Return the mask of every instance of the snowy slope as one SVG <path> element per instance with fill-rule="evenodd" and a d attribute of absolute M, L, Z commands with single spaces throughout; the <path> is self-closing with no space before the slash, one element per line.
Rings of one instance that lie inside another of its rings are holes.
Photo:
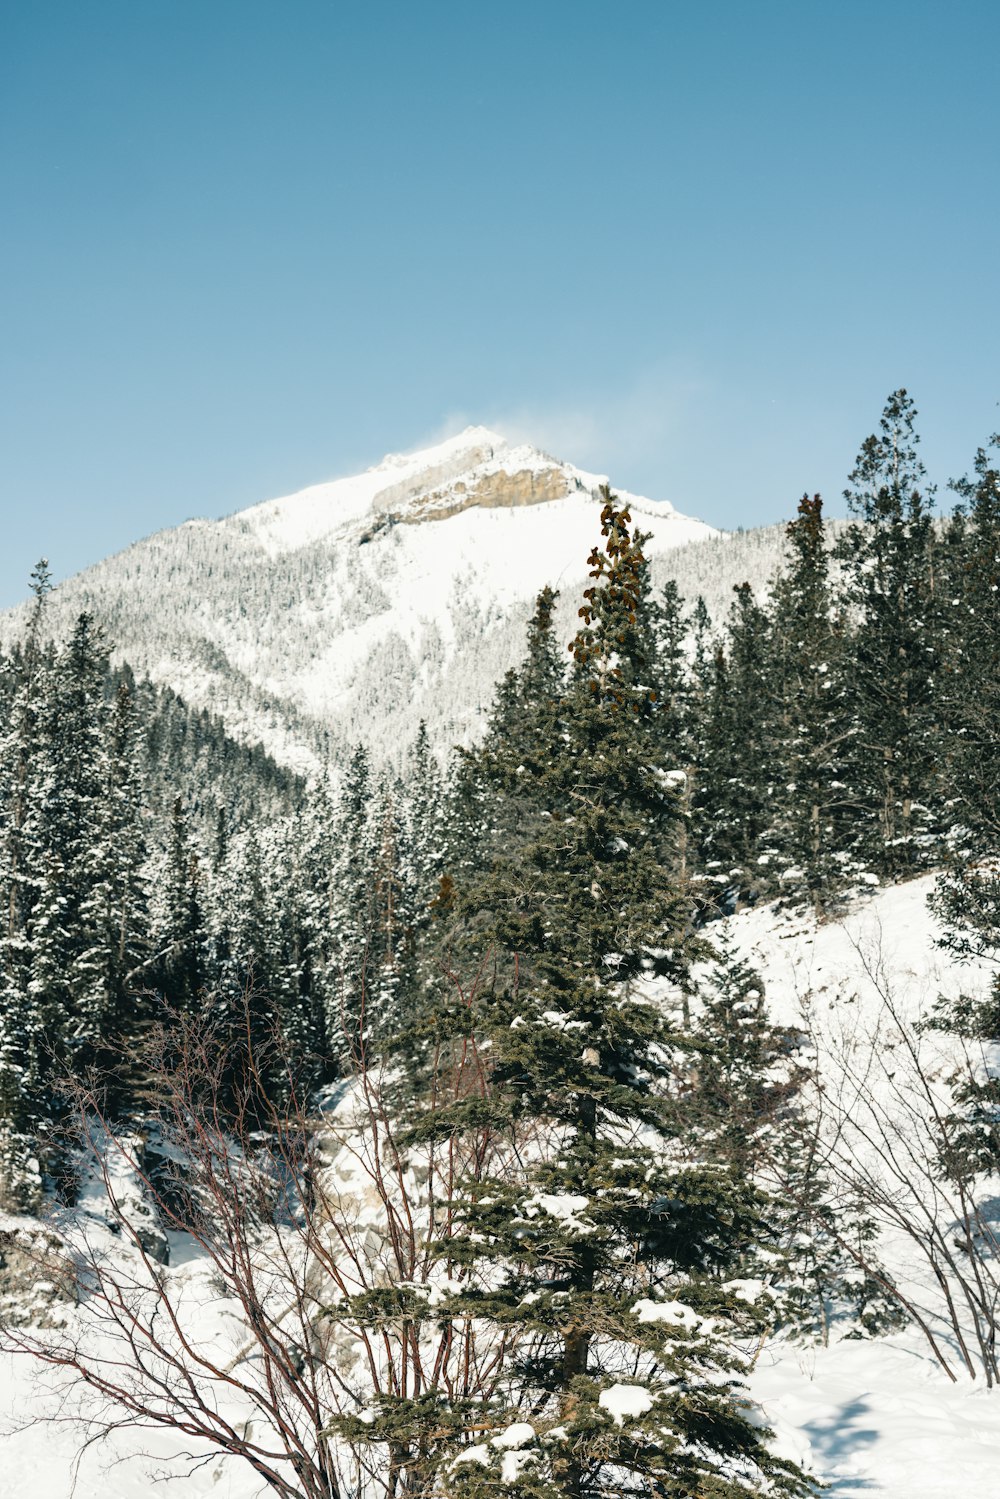
<path fill-rule="evenodd" d="M 833 1496 L 871 1495 L 891 1499 L 992 1499 L 1000 1460 L 1000 1395 L 962 1376 L 951 1384 L 915 1329 L 874 1340 L 834 1341 L 827 1347 L 776 1340 L 765 1346 L 752 1378 L 752 1391 L 781 1448 L 826 1481 Z M 728 934 L 737 950 L 752 959 L 763 973 L 774 1018 L 799 1024 L 805 1007 L 812 1017 L 825 1079 L 834 1084 L 845 1033 L 862 1040 L 882 1023 L 882 990 L 890 990 L 907 1020 L 925 1014 L 937 993 L 974 992 L 985 976 L 974 967 L 957 967 L 935 944 L 937 928 L 926 910 L 930 878 L 877 892 L 844 920 L 817 927 L 813 919 L 764 907 L 733 918 Z M 15 1431 L 18 1415 L 37 1414 L 39 1394 L 26 1367 L 0 1362 L 0 1499 L 32 1493 L 42 1499 L 136 1499 L 147 1493 L 150 1472 L 184 1473 L 185 1468 L 171 1458 L 172 1441 L 158 1433 L 126 1431 L 82 1454 L 76 1488 L 73 1468 L 80 1446 L 79 1429 L 34 1424 Z M 182 1281 L 196 1333 L 226 1347 L 240 1336 L 212 1297 L 198 1262 L 179 1263 L 166 1272 Z M 184 1495 L 248 1499 L 260 1490 L 252 1476 L 215 1458 L 178 1485 Z M 888 1266 L 902 1281 L 919 1281 L 921 1267 L 897 1244 Z"/>
<path fill-rule="evenodd" d="M 945 1318 L 939 1291 L 925 1261 L 902 1236 L 883 1236 L 882 1251 L 887 1268 L 928 1319 L 958 1374 L 953 1384 L 934 1360 L 922 1335 L 912 1326 L 881 1340 L 833 1340 L 828 1347 L 773 1343 L 762 1354 L 751 1385 L 787 1451 L 825 1477 L 834 1496 L 868 1493 L 902 1499 L 984 1499 L 996 1492 L 1000 1445 L 1000 1398 L 962 1370 Z M 940 932 L 926 905 L 934 880 L 927 877 L 881 891 L 841 921 L 817 927 L 812 918 L 768 908 L 743 913 L 731 923 L 735 947 L 764 974 L 769 1008 L 776 1021 L 808 1026 L 815 1040 L 821 1077 L 830 1097 L 848 1097 L 851 1115 L 863 1121 L 867 1099 L 876 1101 L 889 1118 L 900 1118 L 906 1063 L 897 1025 L 887 1013 L 887 1002 L 906 1028 L 927 1015 L 938 994 L 982 993 L 988 972 L 975 964 L 956 965 L 935 943 Z M 934 1074 L 945 1076 L 949 1041 L 925 1038 Z M 909 1124 L 902 1119 L 897 1149 L 905 1156 Z"/>
<path fill-rule="evenodd" d="M 235 736 L 263 742 L 282 759 L 308 769 L 324 751 L 360 739 L 392 758 L 411 739 L 422 716 L 444 746 L 474 734 L 499 676 L 522 654 L 524 623 L 538 589 L 548 582 L 566 589 L 566 618 L 573 617 L 590 549 L 599 539 L 600 477 L 524 445 L 512 445 L 484 427 L 472 427 L 450 440 L 409 456 L 390 456 L 364 474 L 321 484 L 216 521 L 197 520 L 147 539 L 60 586 L 51 602 L 51 628 L 61 634 L 83 608 L 103 622 L 120 658 L 179 691 L 191 704 L 220 713 Z M 717 535 L 711 527 L 680 514 L 669 504 L 626 495 L 638 525 L 653 534 L 648 548 L 655 559 Z M 23 609 L 0 619 L 0 640 L 8 640 L 24 625 Z"/>

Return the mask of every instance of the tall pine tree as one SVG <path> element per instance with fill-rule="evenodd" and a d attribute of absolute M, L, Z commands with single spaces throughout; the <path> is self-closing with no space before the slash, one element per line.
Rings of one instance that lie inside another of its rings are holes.
<path fill-rule="evenodd" d="M 494 1428 L 494 1438 L 460 1447 L 438 1481 L 470 1496 L 494 1491 L 499 1476 L 525 1494 L 574 1498 L 611 1492 L 742 1495 L 755 1475 L 779 1494 L 805 1492 L 797 1472 L 771 1457 L 729 1379 L 740 1363 L 724 1339 L 754 1320 L 723 1284 L 754 1230 L 756 1199 L 739 1172 L 685 1155 L 677 1057 L 690 1048 L 679 1021 L 692 953 L 689 901 L 677 881 L 680 792 L 675 757 L 665 753 L 657 728 L 658 696 L 650 687 L 642 538 L 631 534 L 629 513 L 605 494 L 601 547 L 594 549 L 568 686 L 558 698 L 540 704 L 509 754 L 498 739 L 486 749 L 483 767 L 496 795 L 534 813 L 461 902 L 467 932 L 497 959 L 496 980 L 480 1021 L 491 1067 L 490 1119 L 508 1132 L 515 1152 L 510 1174 L 470 1183 L 454 1210 L 465 1227 L 448 1249 L 474 1271 L 469 1288 L 442 1298 L 441 1315 L 470 1316 L 515 1334 L 516 1353 L 491 1407 L 464 1415 L 470 1427 Z M 429 1113 L 418 1133 L 438 1135 L 484 1121 L 479 1098 Z M 386 1440 L 401 1413 L 384 1407 L 370 1423 L 371 1441 Z M 645 986 L 658 978 L 662 997 L 654 1002 Z"/>

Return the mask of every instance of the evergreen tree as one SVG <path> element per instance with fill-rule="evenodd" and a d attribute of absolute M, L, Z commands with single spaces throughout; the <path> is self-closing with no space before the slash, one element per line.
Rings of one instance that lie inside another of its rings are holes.
<path fill-rule="evenodd" d="M 154 922 L 154 943 L 157 954 L 151 974 L 169 1009 L 192 1015 L 200 1004 L 206 982 L 206 935 L 201 887 L 202 880 L 199 862 L 191 844 L 182 799 L 177 795 L 172 806 L 164 873 L 159 886 L 160 908 Z"/>
<path fill-rule="evenodd" d="M 845 621 L 835 613 L 820 496 L 802 495 L 796 519 L 787 525 L 787 561 L 772 590 L 775 712 L 775 752 L 780 765 L 771 836 L 778 852 L 783 888 L 802 891 L 820 912 L 845 880 L 843 850 L 848 842 L 852 802 L 848 780 L 852 733 L 844 669 Z"/>
<path fill-rule="evenodd" d="M 942 758 L 948 772 L 947 796 L 966 832 L 957 834 L 971 853 L 995 847 L 1000 831 L 1000 436 L 994 436 L 987 448 L 977 451 L 973 475 L 953 485 L 964 506 L 950 527 L 945 548 L 947 637 L 943 654 L 941 693 L 945 734 Z"/>
<path fill-rule="evenodd" d="M 444 848 L 444 791 L 439 764 L 431 746 L 425 722 L 421 721 L 408 760 L 405 777 L 405 814 L 412 859 L 413 874 L 421 904 L 427 904 L 432 899 L 439 880 Z"/>
<path fill-rule="evenodd" d="M 383 1045 L 388 1034 L 397 1028 L 413 1007 L 415 976 L 415 938 L 417 903 L 411 852 L 407 843 L 406 827 L 400 811 L 399 787 L 383 781 L 376 802 L 375 856 L 371 876 L 370 918 L 365 971 L 365 1030 Z"/>
<path fill-rule="evenodd" d="M 772 643 L 769 618 L 757 603 L 748 582 L 737 586 L 729 617 L 726 643 L 716 643 L 702 723 L 694 816 L 699 838 L 702 867 L 724 909 L 731 909 L 739 899 L 753 899 L 773 888 L 773 848 L 764 841 L 773 821 L 775 780 L 773 721 Z"/>
<path fill-rule="evenodd" d="M 331 891 L 330 927 L 333 955 L 329 984 L 329 1010 L 326 1029 L 338 1052 L 344 1043 L 356 1048 L 363 1025 L 364 992 L 371 935 L 373 908 L 372 876 L 375 864 L 375 840 L 377 832 L 372 814 L 373 784 L 367 751 L 359 744 L 353 751 L 342 782 L 336 812 L 335 876 Z"/>
<path fill-rule="evenodd" d="M 691 1055 L 689 1126 L 697 1149 L 710 1152 L 747 1180 L 754 1180 L 764 1143 L 796 1094 L 798 1079 L 794 1034 L 771 1024 L 766 1011 L 763 980 L 757 971 L 723 942 L 698 989 L 696 1021 L 692 1032 L 697 1043 Z"/>
<path fill-rule="evenodd" d="M 707 696 L 715 652 L 711 617 L 703 597 L 699 595 L 692 610 L 689 622 L 689 627 L 692 643 L 692 682 L 695 695 L 702 700 Z"/>
<path fill-rule="evenodd" d="M 29 994 L 32 916 L 39 895 L 40 842 L 38 822 L 38 747 L 51 667 L 41 641 L 45 604 L 51 586 L 47 564 L 43 558 L 31 575 L 34 604 L 23 649 L 0 662 L 0 889 L 0 1206 L 17 1211 L 37 1205 L 41 1182 L 32 1133 L 49 1111 L 43 1089 L 44 1043 L 42 1015 Z"/>
<path fill-rule="evenodd" d="M 655 685 L 659 704 L 656 720 L 665 748 L 678 758 L 679 765 L 691 766 L 694 756 L 693 740 L 695 725 L 693 719 L 694 686 L 686 648 L 688 625 L 683 612 L 684 602 L 674 581 L 670 580 L 663 587 L 658 598 L 651 601 L 649 606 Z"/>
<path fill-rule="evenodd" d="M 901 1310 L 891 1294 L 891 1279 L 878 1263 L 877 1229 L 860 1204 L 835 1190 L 824 1169 L 824 1149 L 807 1086 L 813 1080 L 800 1032 L 772 1024 L 766 1010 L 764 980 L 723 938 L 698 991 L 690 1086 L 685 1108 L 695 1152 L 719 1160 L 760 1194 L 761 1217 L 739 1267 L 742 1278 L 766 1285 L 771 1328 L 827 1342 L 835 1319 L 846 1337 L 876 1336 L 902 1324 Z"/>
<path fill-rule="evenodd" d="M 934 579 L 935 538 L 924 467 L 916 457 L 915 407 L 904 389 L 890 395 L 877 433 L 864 442 L 844 495 L 854 519 L 837 546 L 856 618 L 847 670 L 853 693 L 856 731 L 853 739 L 858 821 L 857 854 L 872 859 L 881 874 L 896 876 L 923 865 L 930 856 L 938 747 L 935 690 L 939 635 Z"/>
<path fill-rule="evenodd" d="M 565 677 L 564 657 L 554 638 L 554 609 L 558 596 L 549 586 L 541 589 L 528 625 L 526 656 L 519 670 L 508 672 L 500 685 L 485 735 L 485 759 L 473 752 L 465 756 L 465 771 L 470 783 L 463 800 L 478 807 L 478 830 L 466 864 L 481 868 L 513 838 L 524 837 L 523 817 L 532 815 L 534 797 L 520 798 L 515 793 L 516 782 L 510 783 L 511 796 L 498 800 L 491 791 L 489 768 L 499 752 L 516 776 L 528 777 L 541 751 L 537 741 L 538 724 L 547 720 L 562 690 Z"/>
<path fill-rule="evenodd" d="M 106 902 L 109 860 L 108 790 L 109 786 L 105 645 L 89 614 L 80 615 L 69 641 L 57 655 L 39 743 L 38 811 L 42 882 L 32 920 L 32 950 L 29 992 L 43 1019 L 47 1046 L 53 1057 L 79 1065 L 94 1061 L 100 1044 L 105 997 L 101 982 L 99 914 Z"/>
<path fill-rule="evenodd" d="M 488 872 L 462 901 L 467 930 L 503 957 L 484 1017 L 492 1075 L 491 1119 L 521 1144 L 512 1175 L 468 1184 L 466 1199 L 455 1206 L 465 1230 L 450 1250 L 478 1272 L 469 1289 L 443 1301 L 442 1311 L 517 1330 L 517 1352 L 495 1403 L 479 1419 L 508 1436 L 461 1450 L 441 1481 L 470 1495 L 493 1491 L 505 1447 L 516 1447 L 517 1487 L 533 1495 L 579 1496 L 651 1486 L 660 1494 L 744 1494 L 748 1475 L 767 1476 L 775 1493 L 805 1492 L 793 1468 L 770 1457 L 729 1379 L 739 1362 L 717 1329 L 752 1325 L 754 1318 L 721 1284 L 755 1230 L 755 1197 L 738 1175 L 715 1161 L 684 1159 L 675 1058 L 687 1049 L 686 1037 L 636 983 L 658 976 L 677 1001 L 690 980 L 689 900 L 676 886 L 679 798 L 673 764 L 660 743 L 643 630 L 644 558 L 627 513 L 605 494 L 601 547 L 594 550 L 569 685 L 559 699 L 538 705 L 531 734 L 510 753 L 494 741 L 483 765 L 497 796 L 536 801 L 524 839 L 499 852 Z M 434 1135 L 484 1117 L 478 1099 L 429 1114 L 423 1132 Z M 372 1423 L 371 1440 L 385 1440 L 401 1413 L 386 1406 Z"/>
<path fill-rule="evenodd" d="M 271 837 L 253 826 L 231 842 L 228 858 L 213 886 L 210 917 L 213 958 L 212 983 L 204 1002 L 227 1056 L 223 1084 L 235 1096 L 243 1081 L 247 1057 L 254 1056 L 262 1068 L 274 1050 L 275 1039 L 283 1029 L 283 989 L 282 956 L 276 905 L 267 876 L 272 863 Z M 280 1080 L 265 1076 L 265 1084 L 280 1090 Z"/>
<path fill-rule="evenodd" d="M 91 1006 L 99 1013 L 101 1063 L 117 1070 L 138 1025 L 142 1008 L 138 980 L 149 954 L 148 901 L 144 878 L 147 855 L 142 823 L 142 790 L 138 761 L 138 730 L 133 696 L 126 681 L 121 680 L 106 728 L 106 783 L 98 816 L 98 842 L 92 853 L 93 883 L 80 911 L 91 948 L 80 957 L 79 969 L 90 972 Z"/>
<path fill-rule="evenodd" d="M 964 1044 L 966 1062 L 951 1079 L 954 1112 L 941 1131 L 948 1144 L 940 1167 L 948 1180 L 962 1188 L 969 1200 L 974 1200 L 977 1179 L 993 1180 L 1000 1166 L 1000 1000 L 1000 873 L 993 864 L 965 863 L 940 878 L 930 904 L 945 929 L 940 944 L 960 960 L 983 959 L 995 970 L 984 998 L 963 994 L 953 1000 L 938 999 L 930 1026 L 958 1037 Z"/>

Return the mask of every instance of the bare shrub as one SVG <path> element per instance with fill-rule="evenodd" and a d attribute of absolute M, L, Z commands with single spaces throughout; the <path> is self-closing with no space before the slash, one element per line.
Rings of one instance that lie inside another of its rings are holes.
<path fill-rule="evenodd" d="M 437 1442 L 456 1433 L 440 1428 L 435 1410 L 483 1403 L 504 1365 L 503 1341 L 481 1342 L 471 1321 L 442 1320 L 434 1311 L 434 1283 L 468 1275 L 448 1254 L 455 1182 L 496 1167 L 495 1144 L 486 1131 L 471 1131 L 463 1142 L 404 1149 L 389 1103 L 391 1079 L 366 1057 L 363 1040 L 349 1039 L 358 1070 L 318 1106 L 302 1094 L 290 1052 L 273 1031 L 262 1044 L 255 1036 L 248 1004 L 238 1061 L 205 1021 L 187 1020 L 152 1032 L 139 1060 L 153 1106 L 140 1133 L 109 1118 L 96 1084 L 73 1088 L 73 1116 L 90 1197 L 102 1211 L 64 1213 L 59 1234 L 80 1307 L 64 1329 L 6 1325 L 1 1342 L 54 1370 L 66 1398 L 61 1411 L 92 1439 L 125 1424 L 176 1432 L 191 1469 L 220 1452 L 247 1465 L 283 1499 L 328 1499 L 348 1493 L 420 1493 Z M 443 1099 L 465 1096 L 487 1086 L 473 1042 L 438 1046 L 432 1062 L 432 1086 Z M 424 1402 L 428 1419 L 375 1444 L 364 1439 L 367 1411 L 393 1401 Z M 187 1264 L 163 1264 L 162 1238 Z"/>

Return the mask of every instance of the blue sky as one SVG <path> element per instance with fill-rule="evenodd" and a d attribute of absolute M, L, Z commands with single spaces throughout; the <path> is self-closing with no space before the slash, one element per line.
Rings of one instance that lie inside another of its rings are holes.
<path fill-rule="evenodd" d="M 788 517 L 803 490 L 823 489 L 836 512 L 847 469 L 891 389 L 905 384 L 918 401 L 926 465 L 941 481 L 964 470 L 1000 419 L 999 5 L 916 0 L 720 0 L 708 7 L 668 0 L 506 0 L 506 4 L 241 0 L 37 0 L 0 9 L 0 606 L 22 596 L 31 563 L 44 552 L 62 577 L 156 529 L 234 508 L 366 465 L 476 420 L 494 424 L 725 527 Z"/>

